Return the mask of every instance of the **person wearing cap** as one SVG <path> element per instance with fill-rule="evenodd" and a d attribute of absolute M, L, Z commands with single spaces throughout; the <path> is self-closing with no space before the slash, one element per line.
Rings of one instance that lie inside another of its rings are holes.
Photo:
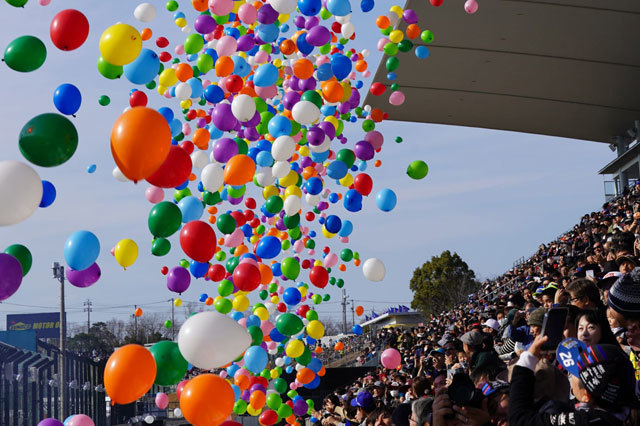
<path fill-rule="evenodd" d="M 621 272 L 617 271 L 609 271 L 597 282 L 597 286 L 600 291 L 601 295 L 601 299 L 605 305 L 608 299 L 610 289 L 613 284 L 622 274 Z"/>
<path fill-rule="evenodd" d="M 376 409 L 376 405 L 372 395 L 367 391 L 362 391 L 357 394 L 355 398 L 351 400 L 351 406 L 356 408 L 355 420 L 358 425 L 365 426 L 366 424 L 366 417 L 370 414 Z"/>
<path fill-rule="evenodd" d="M 506 368 L 505 364 L 498 356 L 492 346 L 487 347 L 486 342 L 485 335 L 481 332 L 473 330 L 466 333 L 461 337 L 464 350 L 470 360 L 469 364 L 472 375 L 475 369 L 481 369 L 481 368 L 490 370 L 494 376 Z"/>
<path fill-rule="evenodd" d="M 482 325 L 482 331 L 486 334 L 490 335 L 490 336 L 494 337 L 498 334 L 497 333 L 500 328 L 500 326 L 497 320 L 492 318 L 488 318 Z"/>
<path fill-rule="evenodd" d="M 543 306 L 532 311 L 529 315 L 526 326 L 517 326 L 525 315 L 523 311 L 518 311 L 514 317 L 513 324 L 509 330 L 509 336 L 516 344 L 516 352 L 519 350 L 526 350 L 533 341 L 533 339 L 541 333 L 544 316 L 547 311 Z"/>
<path fill-rule="evenodd" d="M 577 366 L 577 376 L 571 374 L 570 379 L 573 394 L 579 403 L 575 410 L 550 413 L 536 411 L 534 407 L 534 390 L 535 384 L 534 369 L 541 357 L 542 346 L 547 340 L 547 336 L 538 336 L 528 350 L 522 354 L 515 366 L 511 378 L 509 408 L 509 426 L 557 426 L 568 425 L 582 426 L 600 425 L 621 426 L 627 424 L 635 424 L 635 411 L 631 413 L 635 403 L 633 396 L 635 385 L 630 362 L 626 358 L 624 352 L 616 345 L 600 345 L 590 346 L 574 360 L 572 353 L 567 355 L 572 359 L 563 358 L 564 365 Z"/>
<path fill-rule="evenodd" d="M 550 282 L 541 292 L 542 307 L 549 309 L 553 306 L 555 299 L 555 295 L 558 289 L 558 285 L 554 282 Z"/>

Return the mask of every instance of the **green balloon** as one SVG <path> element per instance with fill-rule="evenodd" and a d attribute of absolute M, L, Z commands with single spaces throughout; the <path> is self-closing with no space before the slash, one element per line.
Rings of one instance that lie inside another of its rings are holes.
<path fill-rule="evenodd" d="M 233 410 L 235 414 L 240 415 L 246 413 L 247 405 L 247 404 L 244 400 L 240 399 L 234 403 Z"/>
<path fill-rule="evenodd" d="M 237 226 L 236 220 L 229 214 L 225 213 L 220 215 L 219 215 L 216 221 L 216 225 L 219 231 L 225 234 L 230 234 L 234 232 Z"/>
<path fill-rule="evenodd" d="M 279 196 L 277 195 L 272 195 L 266 200 L 265 204 L 265 208 L 269 213 L 276 214 L 280 212 L 282 210 L 284 203 L 283 199 Z"/>
<path fill-rule="evenodd" d="M 301 238 L 302 234 L 301 230 L 298 228 L 294 228 L 289 231 L 289 235 L 292 240 L 298 240 Z"/>
<path fill-rule="evenodd" d="M 309 249 L 314 249 L 316 244 L 315 245 L 315 241 L 311 239 L 310 239 L 306 241 L 305 247 Z"/>
<path fill-rule="evenodd" d="M 31 253 L 27 247 L 23 245 L 19 244 L 15 244 L 6 248 L 4 252 L 5 254 L 9 254 L 17 259 L 21 265 L 22 269 L 22 273 L 23 277 L 28 273 L 32 265 L 32 257 Z"/>
<path fill-rule="evenodd" d="M 123 66 L 115 65 L 109 63 L 100 56 L 97 63 L 97 68 L 101 75 L 108 79 L 117 79 L 121 77 L 123 73 Z"/>
<path fill-rule="evenodd" d="M 411 162 L 406 171 L 407 175 L 413 179 L 418 180 L 423 179 L 428 173 L 428 165 L 424 161 L 420 160 L 416 160 Z"/>
<path fill-rule="evenodd" d="M 152 243 L 152 254 L 159 257 L 164 256 L 170 252 L 171 246 L 170 241 L 165 238 L 155 238 Z"/>
<path fill-rule="evenodd" d="M 408 52 L 413 48 L 413 44 L 410 40 L 406 39 L 403 39 L 398 45 L 399 51 L 404 52 Z"/>
<path fill-rule="evenodd" d="M 229 197 L 234 198 L 240 198 L 245 194 L 246 190 L 246 185 L 239 186 L 235 187 L 228 185 L 227 188 L 227 193 Z"/>
<path fill-rule="evenodd" d="M 353 258 L 353 251 L 350 249 L 346 248 L 341 251 L 340 256 L 341 260 L 345 261 L 346 262 L 351 261 Z"/>
<path fill-rule="evenodd" d="M 183 267 L 188 269 L 190 265 L 189 261 L 188 261 L 185 259 L 181 259 L 179 262 L 179 266 Z"/>
<path fill-rule="evenodd" d="M 310 321 L 318 320 L 319 317 L 317 312 L 315 310 L 311 309 L 306 313 L 306 318 L 309 322 Z"/>
<path fill-rule="evenodd" d="M 369 132 L 375 129 L 375 123 L 374 121 L 370 119 L 365 119 L 362 124 L 362 128 L 365 132 Z"/>
<path fill-rule="evenodd" d="M 385 64 L 387 71 L 392 72 L 396 70 L 399 66 L 399 59 L 393 56 L 388 58 Z"/>
<path fill-rule="evenodd" d="M 157 371 L 155 380 L 155 384 L 162 386 L 170 386 L 178 383 L 183 379 L 188 367 L 188 362 L 184 359 L 179 350 L 177 343 L 169 341 L 161 341 L 151 346 L 149 350 L 155 360 Z"/>
<path fill-rule="evenodd" d="M 174 0 L 171 0 L 166 3 L 166 7 L 167 11 L 171 11 L 172 12 L 177 10 L 179 6 L 178 2 Z"/>
<path fill-rule="evenodd" d="M 251 326 L 247 328 L 248 333 L 251 335 L 252 339 L 252 345 L 260 345 L 262 341 L 264 336 L 262 331 L 260 327 L 256 326 Z"/>
<path fill-rule="evenodd" d="M 420 36 L 422 41 L 425 43 L 430 43 L 432 42 L 434 37 L 433 33 L 429 30 L 423 30 Z"/>
<path fill-rule="evenodd" d="M 282 334 L 286 336 L 292 336 L 298 333 L 303 329 L 304 325 L 301 319 L 296 315 L 292 313 L 286 313 L 280 314 L 276 320 L 276 329 Z"/>
<path fill-rule="evenodd" d="M 153 80 L 152 80 L 147 83 L 146 83 L 145 87 L 150 90 L 153 90 L 156 86 L 156 82 Z"/>
<path fill-rule="evenodd" d="M 232 256 L 234 257 L 230 257 L 226 262 L 225 267 L 228 272 L 231 273 L 234 271 L 239 262 L 239 257 L 238 257 Z"/>
<path fill-rule="evenodd" d="M 226 253 L 221 250 L 217 252 L 215 256 L 216 258 L 216 260 L 220 261 L 220 262 L 225 260 L 226 258 Z"/>
<path fill-rule="evenodd" d="M 182 213 L 177 205 L 168 201 L 162 201 L 162 202 L 155 204 L 149 212 L 148 221 L 148 226 L 150 231 L 153 236 L 166 238 L 174 234 L 180 227 L 182 220 Z"/>
<path fill-rule="evenodd" d="M 287 382 L 283 379 L 282 378 L 278 378 L 273 381 L 273 383 L 274 389 L 279 393 L 281 394 L 286 392 L 288 388 Z"/>
<path fill-rule="evenodd" d="M 316 91 L 314 90 L 308 90 L 303 93 L 301 97 L 302 102 L 303 101 L 308 101 L 313 103 L 319 108 L 321 108 L 323 104 L 322 98 L 320 94 Z"/>
<path fill-rule="evenodd" d="M 298 357 L 295 358 L 298 363 L 304 365 L 304 366 L 308 365 L 311 361 L 312 358 L 311 353 L 308 347 L 306 346 L 305 346 L 303 354 Z"/>
<path fill-rule="evenodd" d="M 172 326 L 173 325 L 171 320 L 167 320 L 164 322 L 164 326 L 166 329 L 170 329 Z"/>
<path fill-rule="evenodd" d="M 21 72 L 30 72 L 39 68 L 44 64 L 47 54 L 45 45 L 39 38 L 32 36 L 22 36 L 12 41 L 5 50 L 4 55 L 4 62 L 12 69 Z"/>
<path fill-rule="evenodd" d="M 15 7 L 24 7 L 24 5 L 29 1 L 27 0 L 6 0 L 7 3 Z"/>
<path fill-rule="evenodd" d="M 194 33 L 187 36 L 184 43 L 184 49 L 187 54 L 194 54 L 199 52 L 204 46 L 204 41 L 203 36 L 197 33 Z"/>
<path fill-rule="evenodd" d="M 226 297 L 233 293 L 234 287 L 233 283 L 229 280 L 224 279 L 219 283 L 217 288 L 219 296 Z"/>
<path fill-rule="evenodd" d="M 282 404 L 278 409 L 277 412 L 278 416 L 282 418 L 286 418 L 292 415 L 293 413 L 292 408 L 286 404 Z M 288 395 L 288 397 L 291 392 L 291 390 L 287 395 Z"/>
<path fill-rule="evenodd" d="M 213 59 L 210 55 L 206 54 L 203 54 L 198 57 L 196 63 L 199 70 L 202 74 L 205 74 L 210 71 L 214 67 L 214 63 Z"/>
<path fill-rule="evenodd" d="M 203 196 L 203 201 L 208 205 L 213 205 L 217 204 L 222 201 L 222 200 L 219 193 L 218 192 L 214 192 L 204 191 Z"/>
<path fill-rule="evenodd" d="M 98 100 L 98 101 L 101 106 L 105 106 L 109 105 L 111 101 L 109 97 L 106 95 L 102 95 Z"/>
<path fill-rule="evenodd" d="M 336 282 L 336 286 L 339 288 L 342 288 L 344 285 L 344 280 L 342 279 L 338 279 L 337 284 Z"/>
<path fill-rule="evenodd" d="M 175 190 L 174 193 L 174 198 L 176 202 L 179 202 L 182 198 L 193 195 L 192 194 L 191 190 L 188 187 L 181 190 Z"/>
<path fill-rule="evenodd" d="M 268 131 L 268 123 L 270 119 L 274 116 L 273 114 L 267 111 L 260 113 L 261 120 L 259 124 L 256 126 L 256 130 L 260 135 L 264 135 L 269 132 Z"/>
<path fill-rule="evenodd" d="M 266 403 L 268 407 L 274 410 L 277 410 L 282 404 L 282 400 L 281 396 L 277 393 L 271 393 L 267 395 L 266 399 Z M 278 379 L 281 380 L 283 379 Z"/>
<path fill-rule="evenodd" d="M 287 279 L 294 280 L 299 276 L 300 270 L 300 266 L 299 261 L 292 257 L 288 257 L 283 259 L 281 263 L 281 272 Z"/>
<path fill-rule="evenodd" d="M 336 155 L 336 160 L 337 160 L 341 161 L 347 165 L 347 168 L 351 168 L 354 164 L 356 159 L 356 157 L 353 151 L 345 148 L 346 149 L 341 149 Z"/>
<path fill-rule="evenodd" d="M 398 45 L 395 43 L 390 43 L 392 42 L 385 44 L 384 48 L 383 49 L 384 53 L 389 56 L 393 56 L 397 54 L 399 49 L 398 50 Z"/>
<path fill-rule="evenodd" d="M 43 167 L 52 167 L 60 165 L 64 163 L 72 157 L 76 150 L 78 143 L 78 134 L 75 127 L 71 121 L 62 115 L 54 113 L 46 113 L 37 116 L 28 121 L 22 129 L 19 136 L 19 144 L 20 150 L 25 158 L 33 164 Z"/>
<path fill-rule="evenodd" d="M 321 296 L 318 294 L 314 294 L 311 299 L 312 299 L 312 302 L 317 305 L 318 303 L 319 305 L 322 301 L 322 296 Z"/>
<path fill-rule="evenodd" d="M 285 215 L 283 218 L 283 222 L 287 229 L 292 229 L 298 226 L 300 222 L 300 217 L 299 213 L 294 214 L 296 215 L 290 216 Z"/>
<path fill-rule="evenodd" d="M 228 314 L 232 309 L 233 308 L 232 303 L 229 299 L 224 298 L 220 298 L 215 301 L 214 306 L 217 311 L 222 314 Z"/>

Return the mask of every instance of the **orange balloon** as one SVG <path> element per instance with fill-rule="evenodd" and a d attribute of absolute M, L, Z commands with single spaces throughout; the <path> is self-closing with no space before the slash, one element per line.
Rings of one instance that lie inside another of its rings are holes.
<path fill-rule="evenodd" d="M 208 0 L 192 0 L 192 5 L 195 10 L 201 12 L 206 11 L 208 8 Z"/>
<path fill-rule="evenodd" d="M 333 103 L 337 102 L 341 100 L 344 94 L 344 89 L 342 85 L 336 81 L 328 81 L 322 85 L 322 94 L 325 99 L 329 102 Z"/>
<path fill-rule="evenodd" d="M 285 55 L 290 55 L 296 51 L 297 47 L 293 41 L 289 39 L 284 39 L 280 44 L 280 51 Z"/>
<path fill-rule="evenodd" d="M 146 393 L 152 386 L 155 380 L 156 374 L 156 363 L 150 352 L 143 346 L 134 344 L 130 344 L 117 349 L 109 358 L 106 365 L 104 373 L 104 384 L 107 393 L 114 404 L 128 404 L 135 401 Z"/>
<path fill-rule="evenodd" d="M 248 155 L 240 154 L 232 157 L 226 164 L 224 171 L 224 182 L 229 185 L 238 186 L 244 185 L 252 180 L 254 176 L 256 167 L 254 162 Z"/>
<path fill-rule="evenodd" d="M 325 367 L 323 365 L 320 370 L 319 370 L 317 374 L 319 377 L 323 377 L 325 375 L 326 371 Z"/>
<path fill-rule="evenodd" d="M 135 310 L 134 315 L 137 317 L 141 317 L 143 313 L 142 309 L 139 307 Z"/>
<path fill-rule="evenodd" d="M 250 396 L 250 405 L 256 410 L 260 409 L 261 408 L 265 405 L 266 400 L 266 396 L 264 392 L 257 390 L 259 391 L 253 391 Z"/>
<path fill-rule="evenodd" d="M 408 39 L 413 39 L 417 38 L 420 34 L 420 27 L 416 24 L 411 24 L 406 28 L 405 32 Z"/>
<path fill-rule="evenodd" d="M 194 132 L 193 137 L 193 142 L 199 149 L 204 150 L 208 150 L 208 144 L 210 140 L 210 132 L 205 128 L 199 128 Z"/>
<path fill-rule="evenodd" d="M 210 306 L 211 305 L 215 302 L 214 301 L 212 297 L 208 297 L 205 302 L 205 304 Z"/>
<path fill-rule="evenodd" d="M 171 131 L 165 118 L 155 110 L 147 107 L 135 107 L 125 112 L 117 119 L 112 128 L 111 135 L 111 147 L 112 155 L 118 167 L 125 176 L 135 182 L 148 178 L 157 171 L 166 159 L 171 147 Z"/>
<path fill-rule="evenodd" d="M 388 17 L 383 15 L 380 15 L 376 20 L 376 24 L 378 28 L 383 29 L 384 29 L 390 26 L 390 21 Z"/>
<path fill-rule="evenodd" d="M 339 351 L 345 348 L 343 342 L 337 342 L 334 347 L 334 350 Z"/>
<path fill-rule="evenodd" d="M 180 397 L 180 408 L 184 417 L 187 421 L 195 426 L 217 426 L 223 422 L 232 412 L 235 398 L 233 390 L 228 382 L 216 375 L 210 374 L 201 374 L 190 380 L 184 387 Z M 213 396 L 216 400 L 211 400 Z"/>
<path fill-rule="evenodd" d="M 364 312 L 364 308 L 360 305 L 355 308 L 355 312 L 357 316 L 361 316 Z"/>
<path fill-rule="evenodd" d="M 250 383 L 250 379 L 247 376 L 240 374 L 236 376 L 234 380 L 234 384 L 238 386 L 241 390 L 245 390 L 249 388 Z"/>
<path fill-rule="evenodd" d="M 220 56 L 216 61 L 215 66 L 216 76 L 220 77 L 224 77 L 228 76 L 232 73 L 235 66 L 232 59 L 228 56 Z"/>
<path fill-rule="evenodd" d="M 375 122 L 379 122 L 383 121 L 384 116 L 384 112 L 381 110 L 377 108 L 373 108 L 371 111 L 370 116 L 371 114 L 371 119 Z"/>
<path fill-rule="evenodd" d="M 153 33 L 151 29 L 149 28 L 144 28 L 141 32 L 141 37 L 143 41 L 149 40 L 152 37 Z"/>
<path fill-rule="evenodd" d="M 355 69 L 359 72 L 363 72 L 367 69 L 368 65 L 366 61 L 362 60 L 358 60 L 355 65 Z"/>
<path fill-rule="evenodd" d="M 193 71 L 192 67 L 185 63 L 180 63 L 176 68 L 176 75 L 179 81 L 184 82 L 188 80 L 193 77 Z"/>
<path fill-rule="evenodd" d="M 315 378 L 316 374 L 311 369 L 307 368 L 303 368 L 298 371 L 298 373 L 297 371 L 296 378 L 300 383 L 305 384 L 311 383 Z"/>
<path fill-rule="evenodd" d="M 309 60 L 305 58 L 297 60 L 293 65 L 293 71 L 294 75 L 300 79 L 308 79 L 313 75 L 314 69 L 313 63 Z"/>
<path fill-rule="evenodd" d="M 270 284 L 273 278 L 273 274 L 272 271 L 270 267 L 264 264 L 260 263 L 258 266 L 260 273 L 261 278 L 260 281 L 261 284 Z"/>
<path fill-rule="evenodd" d="M 248 253 L 248 249 L 244 244 L 240 244 L 242 245 L 237 246 L 234 251 L 234 256 L 237 257 L 238 257 L 244 254 Z"/>
<path fill-rule="evenodd" d="M 323 350 L 321 346 L 317 346 L 314 351 L 315 351 L 316 354 L 320 354 L 324 351 Z"/>

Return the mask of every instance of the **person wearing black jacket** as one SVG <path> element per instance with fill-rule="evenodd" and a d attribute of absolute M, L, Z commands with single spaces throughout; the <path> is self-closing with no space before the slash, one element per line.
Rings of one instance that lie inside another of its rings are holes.
<path fill-rule="evenodd" d="M 572 391 L 579 403 L 574 410 L 552 414 L 539 412 L 534 409 L 534 369 L 540 357 L 541 347 L 547 341 L 547 336 L 538 336 L 528 350 L 522 354 L 512 373 L 509 406 L 509 426 L 561 426 L 565 425 L 586 426 L 620 426 L 629 424 L 629 416 L 635 385 L 631 364 L 619 347 L 612 345 L 593 345 L 577 360 L 571 361 L 580 366 L 580 378 L 571 376 Z"/>

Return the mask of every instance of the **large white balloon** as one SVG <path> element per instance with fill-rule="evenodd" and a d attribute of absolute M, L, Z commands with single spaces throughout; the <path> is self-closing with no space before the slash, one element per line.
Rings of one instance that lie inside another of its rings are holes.
<path fill-rule="evenodd" d="M 208 164 L 209 162 L 207 154 L 203 151 L 196 151 L 191 154 L 191 158 L 192 162 L 194 168 L 198 168 L 198 169 L 202 168 Z"/>
<path fill-rule="evenodd" d="M 303 125 L 309 125 L 319 119 L 320 113 L 320 109 L 313 103 L 309 101 L 303 101 L 301 100 L 294 105 L 292 111 L 292 116 L 294 120 Z"/>
<path fill-rule="evenodd" d="M 315 207 L 320 201 L 320 196 L 316 195 L 308 194 L 309 193 L 305 194 L 305 200 L 309 206 Z"/>
<path fill-rule="evenodd" d="M 180 329 L 178 336 L 178 344 L 180 352 L 185 359 L 196 367 L 207 370 L 220 367 L 232 361 L 240 355 L 250 346 L 252 339 L 248 332 L 240 325 L 230 317 L 210 311 L 197 313 L 186 320 Z"/>
<path fill-rule="evenodd" d="M 188 83 L 184 82 L 178 85 L 175 90 L 175 94 L 178 99 L 182 101 L 183 100 L 189 99 L 192 93 L 192 89 L 190 85 Z"/>
<path fill-rule="evenodd" d="M 273 158 L 277 161 L 285 161 L 292 157 L 296 150 L 296 144 L 294 140 L 289 136 L 284 135 L 276 138 L 272 145 L 271 152 Z"/>
<path fill-rule="evenodd" d="M 276 161 L 273 166 L 272 169 L 272 174 L 275 178 L 279 179 L 283 178 L 288 175 L 291 169 L 290 167 L 290 163 L 286 161 Z"/>
<path fill-rule="evenodd" d="M 271 185 L 276 181 L 272 174 L 272 169 L 268 167 L 264 167 L 257 172 L 255 176 L 257 184 L 261 187 L 265 187 Z"/>
<path fill-rule="evenodd" d="M 301 200 L 298 196 L 294 195 L 290 195 L 285 199 L 284 204 L 284 211 L 287 216 L 292 216 L 298 213 L 301 208 L 302 208 L 302 204 Z"/>
<path fill-rule="evenodd" d="M 255 102 L 251 96 L 244 94 L 239 95 L 235 96 L 231 104 L 231 109 L 233 114 L 239 121 L 244 122 L 249 121 L 255 114 L 256 110 L 256 106 Z"/>
<path fill-rule="evenodd" d="M 297 0 L 270 0 L 269 3 L 272 7 L 276 11 L 281 14 L 289 14 L 293 13 L 296 9 L 297 5 Z"/>
<path fill-rule="evenodd" d="M 149 3 L 141 3 L 135 8 L 134 13 L 134 17 L 138 20 L 142 22 L 151 22 L 155 19 L 156 15 L 156 7 Z"/>
<path fill-rule="evenodd" d="M 207 191 L 214 192 L 218 191 L 224 182 L 224 172 L 220 164 L 215 163 L 211 163 L 204 167 L 201 173 L 201 181 L 204 187 Z"/>
<path fill-rule="evenodd" d="M 12 225 L 21 222 L 31 216 L 38 207 L 42 199 L 43 191 L 42 180 L 36 171 L 28 165 L 17 161 L 1 161 L 0 166 L 0 226 Z"/>
<path fill-rule="evenodd" d="M 384 263 L 380 260 L 376 258 L 368 258 L 363 264 L 362 270 L 365 277 L 369 280 L 375 282 L 383 280 L 386 274 L 386 269 Z"/>

